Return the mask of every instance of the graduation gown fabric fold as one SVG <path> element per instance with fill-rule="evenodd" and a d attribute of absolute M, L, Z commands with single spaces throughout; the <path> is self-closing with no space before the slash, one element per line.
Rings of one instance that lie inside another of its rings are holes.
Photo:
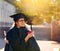
<path fill-rule="evenodd" d="M 19 28 L 19 30 L 16 26 L 10 30 L 9 31 L 7 34 L 7 38 L 6 36 L 7 40 L 9 40 L 9 45 L 13 48 L 10 48 L 14 51 L 40 51 L 40 49 L 35 39 L 34 38 L 34 37 L 31 38 L 27 41 L 29 42 L 25 42 L 24 40 L 27 35 L 28 30 L 24 27 Z M 7 44 L 5 47 L 5 51 L 7 50 L 8 51 L 10 50 L 8 49 L 9 47 Z"/>

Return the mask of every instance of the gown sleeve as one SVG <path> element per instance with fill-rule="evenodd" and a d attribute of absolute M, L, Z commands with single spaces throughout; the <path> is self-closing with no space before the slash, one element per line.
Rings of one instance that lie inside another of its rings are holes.
<path fill-rule="evenodd" d="M 40 51 L 40 48 L 37 43 L 34 37 L 32 37 L 28 40 L 27 44 L 28 42 L 28 47 L 29 51 Z M 26 30 L 26 32 L 29 32 L 29 30 Z"/>
<path fill-rule="evenodd" d="M 12 36 L 11 37 L 11 32 L 7 32 L 6 38 L 9 42 L 10 41 Z"/>

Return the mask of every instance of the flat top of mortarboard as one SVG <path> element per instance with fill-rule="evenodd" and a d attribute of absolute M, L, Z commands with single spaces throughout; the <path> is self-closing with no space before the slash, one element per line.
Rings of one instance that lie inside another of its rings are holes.
<path fill-rule="evenodd" d="M 18 13 L 10 16 L 12 18 L 20 16 L 18 17 L 24 17 L 26 16 L 22 13 Z"/>
<path fill-rule="evenodd" d="M 16 21 L 21 18 L 25 18 L 26 16 L 22 13 L 19 13 L 12 15 L 9 17 L 13 18 L 14 21 Z"/>

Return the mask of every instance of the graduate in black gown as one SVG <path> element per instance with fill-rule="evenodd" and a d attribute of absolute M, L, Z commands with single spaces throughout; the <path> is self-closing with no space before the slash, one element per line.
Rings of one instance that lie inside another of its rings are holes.
<path fill-rule="evenodd" d="M 40 51 L 40 49 L 36 41 L 33 36 L 33 31 L 29 31 L 25 26 L 25 22 L 24 19 L 25 15 L 21 13 L 18 14 L 16 14 L 9 17 L 12 17 L 15 23 L 15 25 L 12 29 L 7 32 L 7 36 L 6 37 L 7 41 L 5 46 L 5 50 L 3 51 Z M 29 32 L 31 33 L 28 33 Z"/>

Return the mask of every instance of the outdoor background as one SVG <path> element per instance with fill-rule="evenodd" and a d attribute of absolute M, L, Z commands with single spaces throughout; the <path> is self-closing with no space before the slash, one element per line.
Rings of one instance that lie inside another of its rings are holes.
<path fill-rule="evenodd" d="M 35 32 L 34 36 L 36 40 L 39 40 L 39 42 L 42 41 L 44 41 L 44 42 L 43 42 L 43 44 L 46 43 L 45 41 L 50 41 L 52 41 L 60 43 L 60 5 L 60 0 L 0 0 L 0 39 L 4 39 L 5 35 L 4 37 L 5 32 L 9 32 L 8 31 L 12 25 L 13 23 L 13 19 L 8 16 L 18 13 L 23 13 L 27 16 L 27 20 L 26 23 L 29 23 L 27 22 L 31 23 L 32 22 L 33 31 Z M 3 48 L 5 44 L 4 44 L 4 40 L 0 40 L 1 44 L 2 42 L 3 44 L 0 45 L 1 47 L 2 48 Z M 60 46 L 60 45 L 59 43 L 59 48 Z"/>

